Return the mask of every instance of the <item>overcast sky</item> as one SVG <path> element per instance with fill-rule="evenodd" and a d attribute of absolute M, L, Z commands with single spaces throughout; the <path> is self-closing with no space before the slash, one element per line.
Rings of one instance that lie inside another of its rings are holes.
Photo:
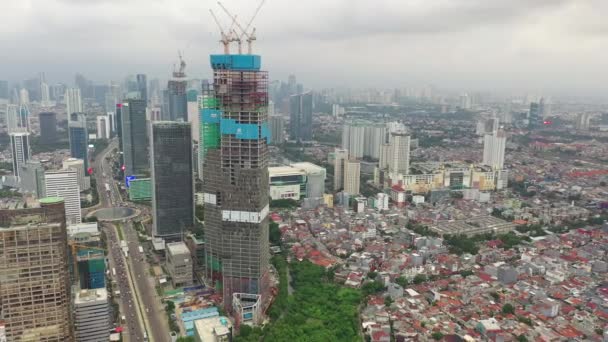
<path fill-rule="evenodd" d="M 393 87 L 429 84 L 447 88 L 476 90 L 511 89 L 537 92 L 608 93 L 608 0 L 267 0 L 255 22 L 258 39 L 254 52 L 263 55 L 263 66 L 274 79 L 283 79 L 293 72 L 306 87 Z M 218 30 L 208 11 L 212 7 L 226 26 L 230 23 L 214 1 L 204 0 L 0 0 L 0 79 L 21 80 L 45 70 L 49 81 L 73 81 L 73 74 L 78 71 L 97 81 L 121 80 L 129 73 L 146 73 L 150 77 L 167 78 L 177 58 L 177 50 L 183 50 L 188 67 L 187 72 L 190 77 L 207 77 L 209 73 L 208 54 L 221 52 Z M 223 0 L 224 4 L 246 22 L 254 11 L 258 0 Z"/>

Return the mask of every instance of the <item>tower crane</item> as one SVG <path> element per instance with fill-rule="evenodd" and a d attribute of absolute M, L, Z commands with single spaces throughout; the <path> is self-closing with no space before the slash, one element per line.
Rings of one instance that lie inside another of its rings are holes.
<path fill-rule="evenodd" d="M 266 0 L 262 0 L 256 9 L 253 15 L 244 29 L 236 19 L 236 15 L 232 15 L 222 3 L 218 0 L 218 4 L 222 9 L 229 17 L 233 19 L 233 23 L 240 29 L 241 33 L 239 36 L 234 29 L 233 32 L 238 38 L 234 40 L 237 41 L 239 49 L 239 54 L 242 54 L 241 43 L 242 40 L 245 36 L 248 46 L 248 54 L 252 54 L 252 43 L 257 39 L 256 34 L 256 30 L 255 26 L 249 34 L 248 31 L 251 25 L 259 12 L 265 1 Z"/>
<path fill-rule="evenodd" d="M 220 42 L 223 44 L 224 48 L 224 54 L 229 54 L 230 46 L 230 42 L 235 41 L 234 38 L 235 39 L 233 35 L 234 32 L 233 27 L 236 21 L 236 17 L 232 18 L 233 20 L 231 25 L 227 32 L 223 28 L 214 12 L 210 8 L 210 12 L 220 31 L 221 37 Z"/>

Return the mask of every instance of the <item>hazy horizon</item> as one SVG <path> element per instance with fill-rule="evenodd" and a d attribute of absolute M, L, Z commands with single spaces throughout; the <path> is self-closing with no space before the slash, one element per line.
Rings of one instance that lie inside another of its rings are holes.
<path fill-rule="evenodd" d="M 601 15 L 608 12 L 608 2 L 597 0 L 434 0 L 385 0 L 381 1 L 345 0 L 269 1 L 265 4 L 254 23 L 259 41 L 255 42 L 254 53 L 263 55 L 263 68 L 269 71 L 272 79 L 284 79 L 293 72 L 306 87 L 384 87 L 388 88 L 427 84 L 450 89 L 525 91 L 539 93 L 563 93 L 577 95 L 603 96 L 608 90 L 608 77 L 603 72 L 608 49 L 608 24 Z M 115 0 L 29 0 L 5 0 L 0 18 L 4 24 L 0 32 L 0 41 L 6 53 L 0 66 L 0 78 L 18 82 L 44 71 L 50 83 L 59 81 L 72 84 L 76 71 L 97 82 L 120 81 L 128 74 L 146 73 L 149 78 L 167 79 L 177 58 L 177 50 L 182 50 L 188 65 L 186 71 L 190 78 L 210 77 L 208 54 L 222 53 L 218 30 L 208 10 L 212 7 L 226 27 L 230 22 L 215 1 Z M 225 0 L 224 4 L 246 23 L 259 1 Z"/>

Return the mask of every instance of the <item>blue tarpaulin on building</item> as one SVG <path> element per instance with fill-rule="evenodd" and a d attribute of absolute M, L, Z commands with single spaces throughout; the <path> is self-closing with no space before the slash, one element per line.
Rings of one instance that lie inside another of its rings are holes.
<path fill-rule="evenodd" d="M 210 55 L 211 67 L 214 69 L 245 70 L 259 70 L 261 67 L 261 57 L 258 55 Z"/>
<path fill-rule="evenodd" d="M 203 121 L 205 123 L 219 123 L 221 118 L 221 111 L 216 109 L 212 109 L 204 108 L 206 109 L 201 109 Z"/>

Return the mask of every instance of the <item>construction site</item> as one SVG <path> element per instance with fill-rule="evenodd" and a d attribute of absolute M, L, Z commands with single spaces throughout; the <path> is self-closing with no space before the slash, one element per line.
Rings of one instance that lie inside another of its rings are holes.
<path fill-rule="evenodd" d="M 225 54 L 210 55 L 210 63 L 213 70 L 213 83 L 208 85 L 199 99 L 202 137 L 199 148 L 202 164 L 205 225 L 205 256 L 203 271 L 205 281 L 221 293 L 224 308 L 235 316 L 236 322 L 260 323 L 258 314 L 269 296 L 269 261 L 268 222 L 269 200 L 267 195 L 269 190 L 268 173 L 268 142 L 270 135 L 268 124 L 268 73 L 261 70 L 261 56 L 252 54 L 252 42 L 256 39 L 254 28 L 250 33 L 249 28 L 262 4 L 244 28 L 220 2 L 222 9 L 232 21 L 230 28 L 224 29 L 215 14 L 211 12 L 220 29 Z M 238 54 L 230 54 L 230 45 L 237 42 Z M 248 54 L 242 54 L 242 44 L 245 40 L 248 44 Z"/>

